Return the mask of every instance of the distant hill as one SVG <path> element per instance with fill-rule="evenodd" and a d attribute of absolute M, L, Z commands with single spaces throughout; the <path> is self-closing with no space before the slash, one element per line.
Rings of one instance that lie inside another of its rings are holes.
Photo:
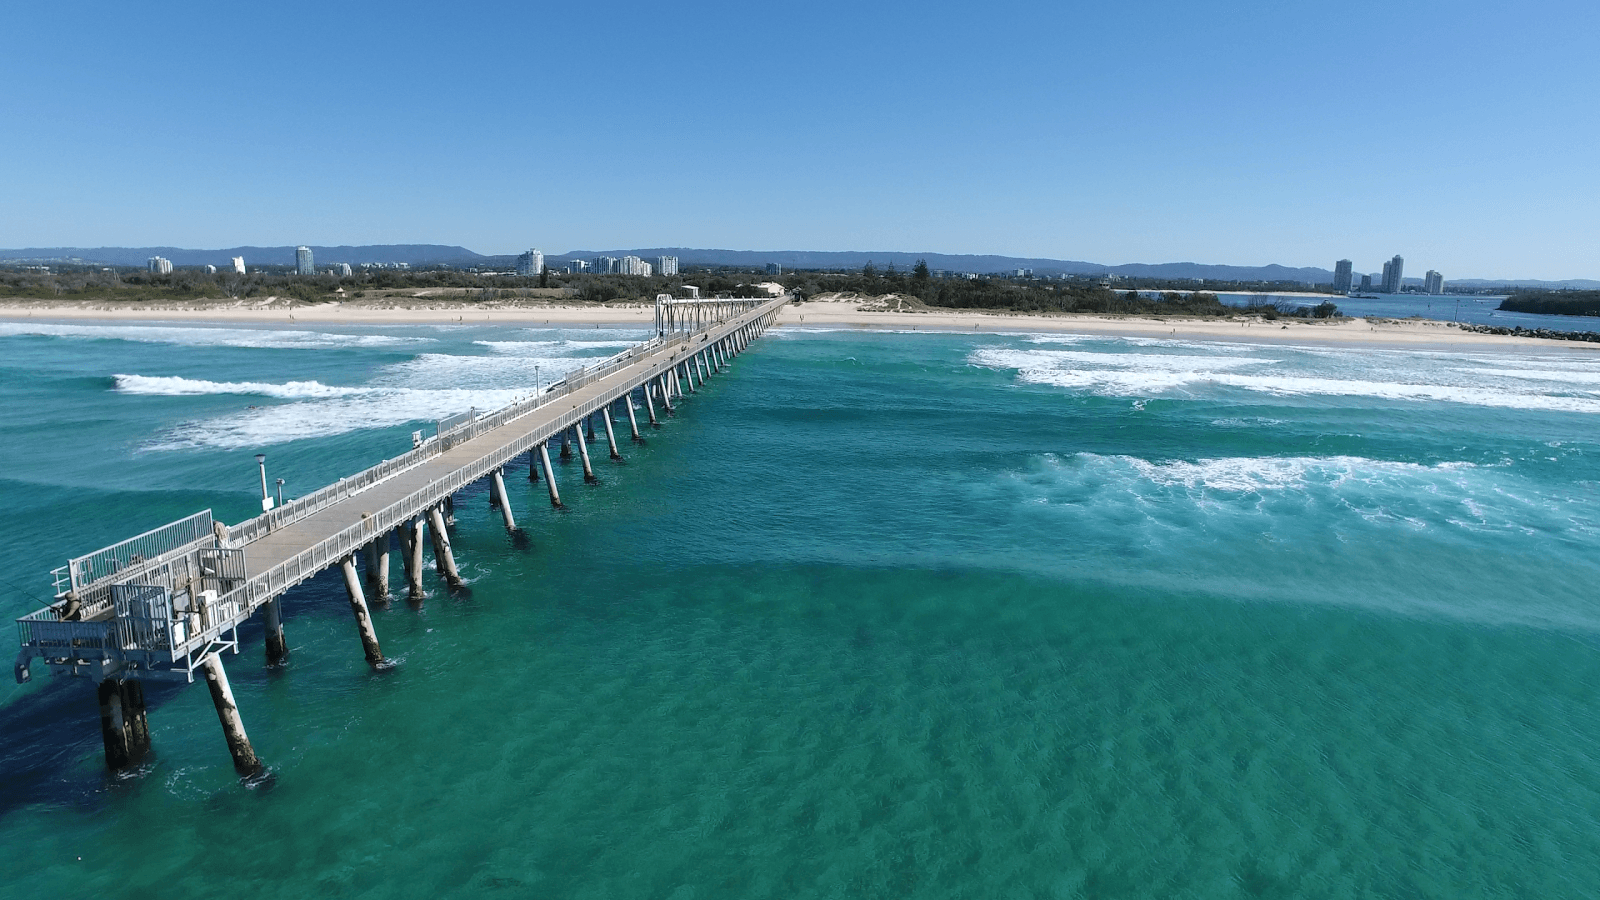
<path fill-rule="evenodd" d="M 647 259 L 661 255 L 678 256 L 681 265 L 712 265 L 760 267 L 773 262 L 788 268 L 821 269 L 858 269 L 870 261 L 880 269 L 892 264 L 900 269 L 908 269 L 924 258 L 931 269 L 955 272 L 989 273 L 1030 269 L 1036 274 L 1113 274 L 1136 277 L 1221 280 L 1331 282 L 1332 271 L 1318 268 L 1293 268 L 1276 265 L 1253 267 L 1182 263 L 1110 265 L 1081 261 L 1044 258 L 1024 258 L 995 255 L 962 255 L 876 251 L 748 251 L 682 248 L 651 248 L 626 250 L 574 251 L 546 258 L 555 265 L 570 259 L 588 259 L 598 256 L 632 255 Z"/>
<path fill-rule="evenodd" d="M 1514 288 L 1529 288 L 1549 290 L 1591 290 L 1600 289 L 1600 281 L 1585 279 L 1573 279 L 1557 281 L 1549 281 L 1530 279 L 1496 280 L 1472 279 L 1447 279 L 1446 283 L 1447 287 L 1452 286 L 1478 288 L 1505 287 Z"/>
<path fill-rule="evenodd" d="M 962 255 L 884 251 L 760 251 L 661 247 L 574 251 L 546 255 L 547 264 L 558 267 L 573 259 L 634 255 L 648 260 L 661 255 L 677 256 L 683 266 L 702 265 L 758 268 L 775 263 L 787 269 L 859 269 L 869 261 L 881 269 L 892 265 L 904 271 L 923 258 L 933 270 L 986 274 L 1028 269 L 1039 275 L 1073 274 L 1086 275 L 1111 274 L 1132 277 L 1218 281 L 1278 281 L 1331 284 L 1332 271 L 1316 267 L 1210 265 L 1190 262 L 1110 265 L 1085 261 L 991 255 Z M 123 266 L 143 266 L 152 255 L 170 259 L 176 266 L 227 265 L 233 256 L 243 256 L 248 265 L 294 265 L 294 247 L 247 247 L 212 250 L 193 250 L 171 247 L 31 248 L 0 251 L 0 264 L 73 262 Z M 483 255 L 460 246 L 423 244 L 312 247 L 316 263 L 398 263 L 508 268 L 515 262 L 515 255 Z M 1600 281 L 1581 279 L 1559 281 L 1451 279 L 1446 284 L 1466 288 L 1598 289 Z M 1407 284 L 1421 285 L 1419 279 L 1405 279 Z"/>
<path fill-rule="evenodd" d="M 260 265 L 291 266 L 295 264 L 295 246 L 269 247 L 244 246 L 217 250 L 194 250 L 172 247 L 124 248 L 120 247 L 78 248 L 61 247 L 49 248 L 0 249 L 0 262 L 15 263 L 81 262 L 117 266 L 144 266 L 151 257 L 160 256 L 171 260 L 175 266 L 228 265 L 234 256 L 243 256 L 247 266 Z M 425 244 L 411 245 L 311 246 L 316 264 L 345 262 L 354 265 L 365 263 L 456 264 L 476 264 L 485 257 L 463 247 Z"/>

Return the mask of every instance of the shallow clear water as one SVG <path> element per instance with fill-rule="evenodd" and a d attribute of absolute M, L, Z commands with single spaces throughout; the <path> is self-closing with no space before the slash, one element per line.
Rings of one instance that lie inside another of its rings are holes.
<path fill-rule="evenodd" d="M 528 543 L 510 541 L 480 488 L 458 497 L 455 545 L 472 591 L 453 598 L 430 576 L 427 606 L 375 611 L 390 672 L 367 669 L 337 578 L 321 577 L 286 600 L 291 665 L 265 671 L 258 631 L 227 664 L 247 727 L 278 780 L 268 791 L 238 787 L 203 687 L 152 691 L 153 762 L 133 778 L 104 775 L 92 685 L 45 678 L 0 694 L 0 897 L 84 895 L 719 897 L 782 896 L 1588 897 L 1600 887 L 1600 604 L 1595 603 L 1600 357 L 1577 352 L 1433 353 L 1041 335 L 897 334 L 774 330 L 591 487 L 562 467 L 563 514 L 517 471 L 509 481 Z M 0 436 L 0 504 L 10 522 L 0 614 L 25 613 L 64 558 L 207 506 L 234 522 L 254 506 L 256 451 L 294 495 L 407 448 L 424 419 L 517 396 L 541 376 L 612 352 L 638 332 L 460 327 L 304 330 L 6 325 L 0 332 L 0 394 L 13 426 Z"/>

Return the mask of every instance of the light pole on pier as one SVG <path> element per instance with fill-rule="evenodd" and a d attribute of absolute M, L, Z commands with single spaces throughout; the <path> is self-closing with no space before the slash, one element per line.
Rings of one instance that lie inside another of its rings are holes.
<path fill-rule="evenodd" d="M 283 503 L 283 488 L 285 481 L 282 477 L 276 479 L 277 495 L 276 497 L 277 505 L 281 507 Z"/>
<path fill-rule="evenodd" d="M 264 463 L 265 459 L 265 454 L 257 454 L 255 458 L 258 464 L 260 476 L 262 507 L 263 511 L 270 511 L 273 507 L 273 503 L 269 495 Z"/>

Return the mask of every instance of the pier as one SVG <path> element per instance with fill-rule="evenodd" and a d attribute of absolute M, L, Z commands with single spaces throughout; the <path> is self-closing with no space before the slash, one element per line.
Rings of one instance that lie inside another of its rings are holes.
<path fill-rule="evenodd" d="M 552 508 L 563 505 L 549 457 L 551 441 L 566 458 L 575 446 L 587 481 L 596 481 L 591 445 L 602 434 L 608 460 L 623 459 L 616 432 L 625 424 L 627 439 L 640 440 L 640 411 L 655 428 L 677 403 L 726 367 L 771 324 L 786 300 L 680 300 L 662 294 L 656 301 L 656 336 L 496 411 L 470 411 L 438 422 L 433 436 L 414 433 L 412 450 L 275 508 L 263 488 L 263 513 L 229 527 L 204 511 L 69 561 L 53 573 L 55 602 L 17 620 L 21 646 L 14 667 L 19 684 L 31 680 L 33 660 L 42 660 L 51 675 L 89 678 L 97 683 L 106 762 L 113 770 L 135 765 L 150 749 L 143 680 L 206 681 L 236 770 L 250 780 L 266 771 L 250 743 L 222 661 L 240 652 L 239 626 L 259 615 L 264 629 L 264 664 L 279 665 L 288 655 L 280 603 L 283 594 L 326 569 L 340 568 L 362 654 L 376 670 L 387 667 L 367 602 L 403 593 L 413 604 L 423 601 L 424 547 L 432 547 L 435 568 L 452 591 L 463 587 L 450 539 L 455 493 L 484 480 L 509 532 L 518 530 L 504 475 L 507 464 L 526 456 L 530 481 L 544 482 Z M 399 555 L 403 584 L 390 580 L 395 555 Z"/>

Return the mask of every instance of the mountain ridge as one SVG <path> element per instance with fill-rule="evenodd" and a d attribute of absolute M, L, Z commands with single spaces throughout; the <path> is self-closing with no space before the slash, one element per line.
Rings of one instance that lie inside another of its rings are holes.
<path fill-rule="evenodd" d="M 1244 266 L 1189 262 L 1105 264 L 1078 260 L 984 254 L 956 254 L 867 251 L 735 250 L 675 247 L 575 251 L 546 255 L 547 264 L 559 265 L 568 260 L 631 255 L 649 260 L 660 255 L 677 256 L 682 265 L 758 267 L 773 263 L 789 268 L 830 269 L 858 269 L 870 262 L 879 268 L 909 269 L 921 258 L 934 270 L 984 274 L 1029 269 L 1040 275 L 1065 274 L 1224 281 L 1278 281 L 1331 284 L 1332 270 L 1316 267 L 1292 267 L 1276 264 Z M 159 255 L 179 266 L 228 265 L 234 256 L 243 256 L 247 265 L 294 265 L 295 247 L 245 246 L 214 250 L 197 250 L 173 247 L 28 248 L 0 250 L 0 264 L 79 262 L 104 265 L 143 266 L 150 257 Z M 318 266 L 338 262 L 437 265 L 510 266 L 516 257 L 509 254 L 483 255 L 458 245 L 420 244 L 310 246 Z M 1558 280 L 1457 278 L 1446 283 L 1474 287 L 1490 286 L 1600 289 L 1600 281 L 1589 279 Z M 1420 284 L 1420 279 L 1406 279 L 1406 284 Z"/>

